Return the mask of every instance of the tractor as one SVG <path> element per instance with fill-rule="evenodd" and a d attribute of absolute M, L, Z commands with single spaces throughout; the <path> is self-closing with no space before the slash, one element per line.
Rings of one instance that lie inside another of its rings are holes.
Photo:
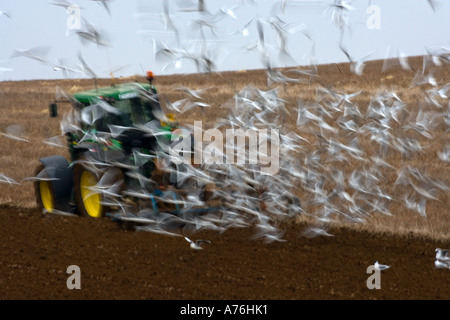
<path fill-rule="evenodd" d="M 36 170 L 35 194 L 39 208 L 47 212 L 67 212 L 95 218 L 102 217 L 115 210 L 128 206 L 128 211 L 138 212 L 147 207 L 154 213 L 160 210 L 179 212 L 182 199 L 179 193 L 172 191 L 180 187 L 169 170 L 160 170 L 160 165 L 164 166 L 164 159 L 161 155 L 167 155 L 167 148 L 173 141 L 174 130 L 180 127 L 171 114 L 164 114 L 159 101 L 157 90 L 152 83 L 153 73 L 147 72 L 147 82 L 116 84 L 75 93 L 68 99 L 72 106 L 70 122 L 66 119 L 63 132 L 67 140 L 70 157 L 69 161 L 60 154 L 39 159 L 40 163 Z M 56 101 L 50 104 L 50 116 L 55 118 L 58 114 Z"/>

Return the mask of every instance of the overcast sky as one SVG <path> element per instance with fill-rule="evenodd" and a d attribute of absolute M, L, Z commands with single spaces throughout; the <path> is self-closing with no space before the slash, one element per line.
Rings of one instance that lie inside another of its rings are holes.
<path fill-rule="evenodd" d="M 342 11 L 331 5 L 336 1 L 227 0 L 223 1 L 205 0 L 206 9 L 210 13 L 190 12 L 196 2 L 192 0 L 177 0 L 165 1 L 170 23 L 165 23 L 163 0 L 109 0 L 107 9 L 97 0 L 75 0 L 69 9 L 52 4 L 64 2 L 56 0 L 0 0 L 0 11 L 7 14 L 0 14 L 0 81 L 11 80 L 73 78 L 89 77 L 89 72 L 73 72 L 66 74 L 54 66 L 63 64 L 77 70 L 81 69 L 81 57 L 98 77 L 109 77 L 109 70 L 113 70 L 116 77 L 143 73 L 147 69 L 157 74 L 190 73 L 204 70 L 200 57 L 205 57 L 214 61 L 214 71 L 264 68 L 267 56 L 272 66 L 287 66 L 349 61 L 339 44 L 356 60 L 361 58 L 376 59 L 403 54 L 409 56 L 426 54 L 427 48 L 440 47 L 450 48 L 450 1 L 404 0 L 372 0 L 344 1 L 348 8 Z M 89 24 L 102 34 L 100 45 L 87 41 L 80 34 L 89 30 Z M 46 62 L 16 54 L 21 50 L 28 50 Z M 173 53 L 156 57 L 154 53 L 162 48 Z M 283 35 L 284 39 L 277 36 L 277 31 Z M 285 51 L 280 49 L 285 42 Z"/>

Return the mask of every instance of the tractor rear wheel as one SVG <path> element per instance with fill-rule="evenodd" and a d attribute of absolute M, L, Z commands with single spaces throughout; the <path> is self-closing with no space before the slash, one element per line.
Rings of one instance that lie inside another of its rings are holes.
<path fill-rule="evenodd" d="M 103 217 L 105 213 L 105 208 L 103 204 L 103 195 L 95 189 L 100 179 L 100 174 L 91 169 L 83 164 L 83 160 L 87 161 L 83 155 L 78 159 L 82 161 L 74 166 L 74 191 L 78 213 L 82 216 L 97 218 Z"/>
<path fill-rule="evenodd" d="M 78 158 L 73 171 L 73 185 L 76 204 L 78 213 L 82 216 L 97 218 L 104 217 L 107 211 L 112 208 L 104 203 L 107 202 L 111 203 L 111 197 L 114 198 L 121 194 L 124 188 L 124 175 L 121 169 L 114 167 L 109 167 L 105 165 L 94 165 L 87 154 L 83 154 Z M 117 201 L 121 199 L 113 199 Z"/>

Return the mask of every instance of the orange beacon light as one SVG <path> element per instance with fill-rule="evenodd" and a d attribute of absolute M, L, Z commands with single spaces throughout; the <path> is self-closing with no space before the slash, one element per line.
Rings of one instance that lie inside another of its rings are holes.
<path fill-rule="evenodd" d="M 153 72 L 151 71 L 147 71 L 146 74 L 146 78 L 151 84 L 154 77 Z"/>

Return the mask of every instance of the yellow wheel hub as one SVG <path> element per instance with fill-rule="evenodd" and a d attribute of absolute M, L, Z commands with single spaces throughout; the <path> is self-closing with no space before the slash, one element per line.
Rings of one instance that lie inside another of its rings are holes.
<path fill-rule="evenodd" d="M 81 191 L 82 200 L 86 211 L 89 216 L 97 218 L 102 216 L 102 212 L 101 197 L 100 193 L 93 192 L 91 188 L 97 185 L 98 180 L 91 172 L 87 171 L 83 171 L 81 175 L 80 185 Z"/>
<path fill-rule="evenodd" d="M 54 210 L 54 203 L 53 194 L 51 186 L 51 183 L 48 181 L 40 181 L 39 183 L 39 187 L 42 204 L 45 210 L 50 213 Z"/>

